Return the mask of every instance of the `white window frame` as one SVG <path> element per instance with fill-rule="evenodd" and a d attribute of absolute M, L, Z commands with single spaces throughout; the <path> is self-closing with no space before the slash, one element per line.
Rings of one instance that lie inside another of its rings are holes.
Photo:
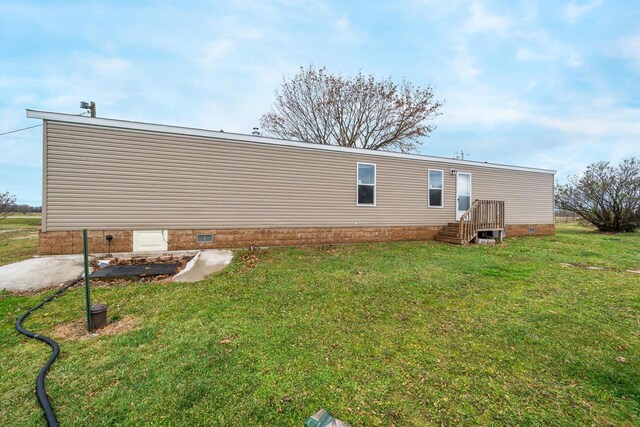
<path fill-rule="evenodd" d="M 427 184 L 427 194 L 428 208 L 444 208 L 444 193 L 445 195 L 444 189 L 445 185 L 444 180 L 444 172 L 443 170 L 435 169 L 428 169 Z M 431 188 L 430 187 L 430 174 L 432 171 L 435 172 L 440 172 L 442 177 L 440 191 L 441 189 L 441 205 L 431 205 L 430 195 L 429 192 Z"/>
<path fill-rule="evenodd" d="M 369 207 L 375 207 L 377 203 L 377 165 L 373 163 L 357 162 L 356 181 L 356 206 Z M 373 204 L 367 204 L 369 203 L 363 204 L 359 203 L 358 198 L 359 200 L 358 193 L 358 185 L 364 185 L 373 186 L 374 196 L 373 200 Z M 373 166 L 374 170 L 374 184 L 359 184 L 359 169 L 360 165 L 364 165 Z"/>

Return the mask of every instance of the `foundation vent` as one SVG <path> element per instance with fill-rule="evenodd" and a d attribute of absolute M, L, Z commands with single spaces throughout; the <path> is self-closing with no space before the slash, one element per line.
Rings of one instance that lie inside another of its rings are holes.
<path fill-rule="evenodd" d="M 213 243 L 214 241 L 214 235 L 210 234 L 198 234 L 197 237 L 197 243 L 204 244 L 209 243 Z"/>
<path fill-rule="evenodd" d="M 535 234 L 536 232 L 536 228 L 534 227 L 529 227 L 529 234 Z"/>

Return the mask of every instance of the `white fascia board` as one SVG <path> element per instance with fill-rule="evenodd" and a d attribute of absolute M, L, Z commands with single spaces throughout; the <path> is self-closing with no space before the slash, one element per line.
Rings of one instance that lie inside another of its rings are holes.
<path fill-rule="evenodd" d="M 542 173 L 555 174 L 555 170 L 508 165 L 476 161 L 462 160 L 431 156 L 372 150 L 339 146 L 316 144 L 259 136 L 209 130 L 169 125 L 156 124 L 116 119 L 96 118 L 63 113 L 50 112 L 27 109 L 25 115 L 29 118 L 84 125 L 151 132 L 157 132 L 208 138 L 245 143 L 254 143 L 307 149 L 322 150 L 347 153 L 398 158 L 445 163 L 450 164 L 513 170 Z"/>

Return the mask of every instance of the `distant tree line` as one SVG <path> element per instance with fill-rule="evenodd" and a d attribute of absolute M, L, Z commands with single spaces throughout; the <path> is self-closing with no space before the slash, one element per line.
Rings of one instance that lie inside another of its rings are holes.
<path fill-rule="evenodd" d="M 10 206 L 9 206 L 7 210 L 7 212 L 12 213 L 20 213 L 24 214 L 31 213 L 41 213 L 42 211 L 42 207 L 40 206 L 31 206 L 27 204 L 14 204 Z"/>
<path fill-rule="evenodd" d="M 0 192 L 0 219 L 5 218 L 8 214 L 13 213 L 21 213 L 26 215 L 27 213 L 42 212 L 42 206 L 32 206 L 25 204 L 15 204 L 16 199 L 15 195 L 8 192 Z"/>

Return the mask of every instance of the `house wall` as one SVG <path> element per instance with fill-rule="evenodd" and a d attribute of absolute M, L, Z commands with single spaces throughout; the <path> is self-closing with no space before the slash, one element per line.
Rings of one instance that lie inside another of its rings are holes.
<path fill-rule="evenodd" d="M 356 153 L 227 141 L 220 139 L 46 121 L 45 132 L 45 174 L 43 234 L 83 229 L 98 230 L 165 229 L 173 230 L 222 229 L 323 229 L 375 227 L 438 227 L 455 220 L 456 184 L 450 169 L 472 173 L 473 198 L 505 200 L 505 222 L 510 225 L 553 225 L 553 173 L 503 169 L 475 164 L 459 164 Z M 377 167 L 377 206 L 356 206 L 356 162 L 376 163 Z M 444 208 L 428 208 L 427 203 L 427 169 L 444 170 Z"/>

